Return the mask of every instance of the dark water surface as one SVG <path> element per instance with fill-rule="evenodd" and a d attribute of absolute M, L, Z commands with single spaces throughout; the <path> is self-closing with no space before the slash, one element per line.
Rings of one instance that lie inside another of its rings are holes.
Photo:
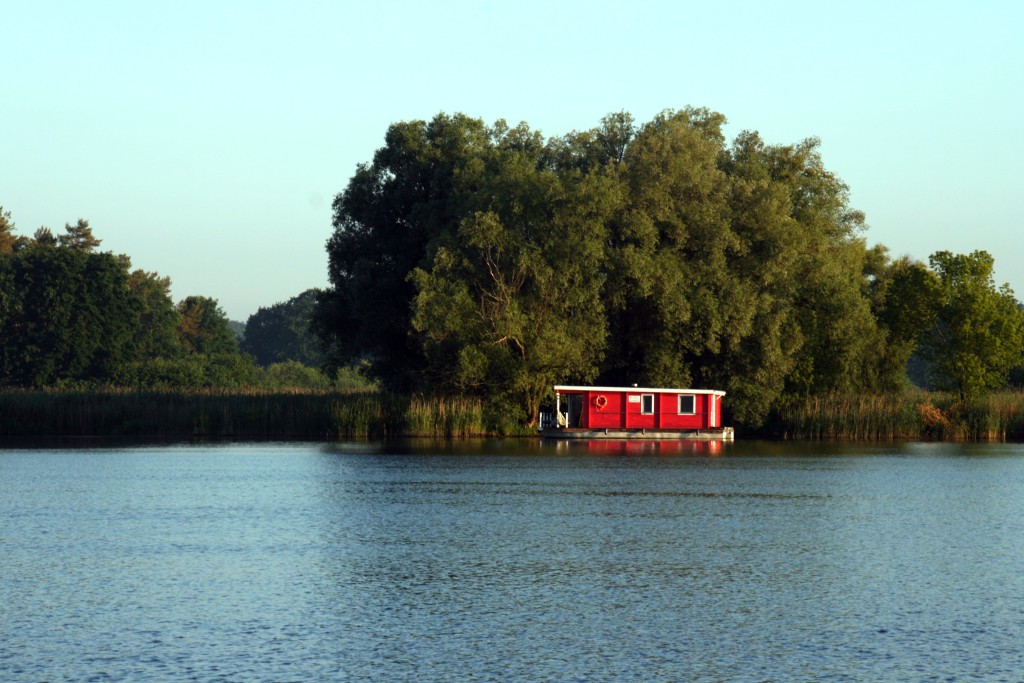
<path fill-rule="evenodd" d="M 896 681 L 1024 681 L 1024 447 L 1017 445 L 736 444 L 722 447 L 560 445 L 490 441 L 447 445 L 278 443 L 69 448 L 0 449 L 0 681 Z"/>

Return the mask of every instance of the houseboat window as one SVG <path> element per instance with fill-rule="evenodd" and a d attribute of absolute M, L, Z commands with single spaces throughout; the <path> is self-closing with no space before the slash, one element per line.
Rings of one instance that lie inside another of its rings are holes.
<path fill-rule="evenodd" d="M 678 414 L 692 415 L 696 413 L 695 404 L 695 395 L 678 395 Z"/>
<path fill-rule="evenodd" d="M 654 414 L 654 394 L 642 394 L 641 399 L 641 414 Z"/>

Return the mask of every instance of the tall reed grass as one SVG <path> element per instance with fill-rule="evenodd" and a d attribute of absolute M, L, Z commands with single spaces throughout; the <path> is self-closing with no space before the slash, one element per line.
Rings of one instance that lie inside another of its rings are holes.
<path fill-rule="evenodd" d="M 764 431 L 765 435 L 793 439 L 926 440 L 975 440 L 1008 441 L 1024 440 L 1024 391 L 1008 391 L 995 393 L 962 403 L 956 395 L 918 390 L 911 390 L 902 393 L 881 395 L 833 394 L 809 398 L 786 405 L 772 415 Z"/>
<path fill-rule="evenodd" d="M 0 436 L 119 436 L 263 438 L 286 437 L 321 438 L 460 437 L 509 434 L 509 424 L 489 416 L 482 402 L 476 399 L 405 397 L 375 391 L 299 390 L 189 390 L 145 391 L 120 389 L 80 391 L 48 391 L 14 390 L 0 391 Z"/>

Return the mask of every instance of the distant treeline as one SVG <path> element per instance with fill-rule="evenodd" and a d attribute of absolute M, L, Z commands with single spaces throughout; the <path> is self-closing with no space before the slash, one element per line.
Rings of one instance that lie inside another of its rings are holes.
<path fill-rule="evenodd" d="M 0 209 L 0 387 L 62 388 L 69 390 L 102 387 L 173 390 L 304 387 L 321 389 L 369 386 L 353 369 L 343 369 L 329 377 L 320 372 L 321 355 L 308 325 L 317 291 L 311 289 L 286 302 L 260 310 L 246 324 L 243 344 L 214 298 L 191 295 L 176 303 L 170 297 L 170 278 L 132 268 L 128 256 L 99 251 L 100 242 L 85 219 L 68 225 L 59 236 L 44 226 L 29 237 L 16 235 L 9 213 Z"/>
<path fill-rule="evenodd" d="M 335 366 L 367 359 L 371 375 L 392 391 L 477 397 L 530 424 L 555 383 L 721 388 L 728 392 L 725 405 L 738 426 L 761 428 L 774 416 L 820 397 L 892 395 L 908 388 L 907 367 L 912 358 L 924 385 L 953 391 L 960 406 L 985 391 L 1004 387 L 1024 361 L 1024 314 L 1010 289 L 993 285 L 991 255 L 937 252 L 927 264 L 889 256 L 884 246 L 867 247 L 863 214 L 848 205 L 848 187 L 824 166 L 814 138 L 792 145 L 769 145 L 752 131 L 725 142 L 722 115 L 701 108 L 664 112 L 642 125 L 625 113 L 609 115 L 596 128 L 549 139 L 524 124 L 512 127 L 455 114 L 393 124 L 372 160 L 361 165 L 334 203 L 334 232 L 328 244 L 330 288 L 321 294 L 315 318 Z"/>

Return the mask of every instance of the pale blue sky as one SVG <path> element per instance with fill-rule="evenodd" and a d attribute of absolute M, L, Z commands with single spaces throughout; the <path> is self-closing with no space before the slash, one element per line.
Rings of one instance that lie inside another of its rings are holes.
<path fill-rule="evenodd" d="M 1021 75 L 1024 71 L 1024 2 L 984 0 L 969 2 L 773 2 L 589 1 L 444 2 L 186 1 L 174 3 L 33 1 L 6 3 L 2 15 L 3 54 L 0 64 L 0 204 L 10 211 L 21 235 L 86 217 L 107 250 L 131 255 L 134 265 L 172 278 L 174 296 L 212 295 L 235 320 L 326 282 L 325 242 L 331 233 L 331 199 L 345 187 L 357 163 L 370 160 L 389 123 L 460 111 L 487 120 L 525 121 L 548 136 L 594 127 L 605 114 L 626 109 L 642 123 L 664 108 L 706 106 L 728 117 L 727 137 L 754 128 L 770 143 L 791 143 L 817 135 L 826 166 L 850 184 L 852 205 L 868 214 L 867 240 L 923 260 L 935 250 L 988 250 L 995 256 L 997 283 L 1007 282 L 1024 299 L 1024 241 L 1020 236 L 1024 189 Z"/>

